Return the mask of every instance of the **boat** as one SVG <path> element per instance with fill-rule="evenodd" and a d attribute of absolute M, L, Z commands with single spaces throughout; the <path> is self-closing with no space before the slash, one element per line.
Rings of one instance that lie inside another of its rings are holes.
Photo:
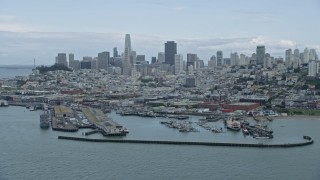
<path fill-rule="evenodd" d="M 248 129 L 245 127 L 244 128 L 243 126 L 242 131 L 244 135 L 249 135 L 250 134 Z"/>
<path fill-rule="evenodd" d="M 43 113 L 45 114 L 41 114 L 40 117 L 40 127 L 44 129 L 48 129 L 50 125 L 50 121 L 49 114 Z"/>
<path fill-rule="evenodd" d="M 36 110 L 34 106 L 30 106 L 29 110 L 31 111 L 35 111 Z"/>
<path fill-rule="evenodd" d="M 212 132 L 217 133 L 223 133 L 223 131 L 221 127 L 220 129 L 215 127 L 211 129 Z"/>
<path fill-rule="evenodd" d="M 124 128 L 123 131 L 123 133 L 129 133 L 129 130 L 126 128 Z"/>
<path fill-rule="evenodd" d="M 0 107 L 3 106 L 4 107 L 8 106 L 8 102 L 5 100 L 0 99 Z"/>
<path fill-rule="evenodd" d="M 240 123 L 240 122 L 235 120 L 231 117 L 226 121 L 226 125 L 227 129 L 234 131 L 240 131 L 241 128 Z"/>

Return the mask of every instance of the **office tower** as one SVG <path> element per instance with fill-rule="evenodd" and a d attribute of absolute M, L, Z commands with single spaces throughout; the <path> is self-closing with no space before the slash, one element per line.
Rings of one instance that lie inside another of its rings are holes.
<path fill-rule="evenodd" d="M 115 58 L 119 56 L 118 54 L 117 47 L 114 47 L 113 50 L 113 58 Z"/>
<path fill-rule="evenodd" d="M 131 65 L 130 61 L 131 51 L 131 45 L 130 34 L 126 34 L 125 37 L 125 44 L 123 58 L 122 67 L 123 65 L 122 73 L 123 75 L 130 76 Z"/>
<path fill-rule="evenodd" d="M 316 51 L 315 49 L 310 49 L 309 54 L 309 60 L 317 60 L 317 56 Z"/>
<path fill-rule="evenodd" d="M 174 70 L 174 74 L 180 74 L 183 69 L 183 55 L 181 54 L 175 54 L 175 58 L 174 65 L 175 69 Z"/>
<path fill-rule="evenodd" d="M 57 64 L 61 64 L 67 67 L 68 67 L 68 65 L 66 53 L 58 53 L 58 56 L 56 58 L 56 62 Z"/>
<path fill-rule="evenodd" d="M 317 75 L 319 67 L 318 68 L 319 64 L 318 65 L 317 61 L 313 60 L 310 60 L 308 66 L 308 76 L 313 77 L 315 77 Z"/>
<path fill-rule="evenodd" d="M 72 53 L 70 53 L 69 56 L 69 67 L 75 70 L 78 70 L 79 68 L 79 61 L 75 62 L 74 58 L 74 54 Z"/>
<path fill-rule="evenodd" d="M 156 63 L 157 60 L 156 57 L 151 57 L 151 64 Z"/>
<path fill-rule="evenodd" d="M 145 55 L 137 55 L 136 60 L 137 64 L 142 64 L 140 63 L 145 61 Z"/>
<path fill-rule="evenodd" d="M 158 63 L 162 64 L 163 63 L 165 62 L 165 53 L 163 52 L 159 52 L 158 55 Z"/>
<path fill-rule="evenodd" d="M 239 63 L 239 57 L 237 52 L 233 53 L 231 53 L 230 56 L 231 62 L 231 66 L 238 65 Z"/>
<path fill-rule="evenodd" d="M 268 53 L 265 54 L 264 68 L 267 68 L 272 67 L 273 56 L 272 58 L 271 55 Z"/>
<path fill-rule="evenodd" d="M 303 63 L 308 63 L 309 61 L 309 52 L 308 48 L 305 48 L 303 54 Z"/>
<path fill-rule="evenodd" d="M 197 58 L 196 63 L 197 69 L 204 68 L 204 61 L 203 60 L 199 60 L 199 58 Z"/>
<path fill-rule="evenodd" d="M 91 69 L 98 69 L 98 62 L 97 58 L 94 58 L 91 62 Z"/>
<path fill-rule="evenodd" d="M 293 58 L 292 51 L 293 50 L 289 49 L 285 51 L 285 61 L 286 67 L 291 67 L 293 62 Z"/>
<path fill-rule="evenodd" d="M 136 51 L 131 51 L 130 61 L 132 68 L 136 63 L 136 57 L 137 59 Z"/>
<path fill-rule="evenodd" d="M 231 66 L 231 58 L 224 58 L 223 60 L 223 64 L 226 65 Z"/>
<path fill-rule="evenodd" d="M 73 61 L 74 59 L 74 55 L 75 54 L 71 53 L 69 55 L 69 61 Z"/>
<path fill-rule="evenodd" d="M 217 55 L 217 64 L 216 62 L 217 66 L 222 66 L 223 64 L 223 53 L 220 49 L 219 51 L 217 51 L 216 55 L 217 53 L 216 57 Z"/>
<path fill-rule="evenodd" d="M 211 60 L 216 61 L 216 56 L 214 55 L 212 55 L 210 59 Z"/>
<path fill-rule="evenodd" d="M 173 41 L 167 41 L 165 44 L 165 63 L 167 64 L 174 65 L 175 59 L 175 54 L 177 54 L 177 44 Z"/>
<path fill-rule="evenodd" d="M 215 69 L 213 68 L 217 65 L 216 64 L 215 60 L 211 59 L 208 61 L 208 68 L 211 69 Z"/>
<path fill-rule="evenodd" d="M 110 53 L 106 51 L 103 52 L 99 53 L 98 54 L 97 65 L 97 69 L 103 69 L 107 70 L 107 69 L 109 62 L 110 57 Z"/>
<path fill-rule="evenodd" d="M 239 65 L 247 65 L 246 60 L 246 55 L 242 54 L 240 54 Z"/>
<path fill-rule="evenodd" d="M 295 49 L 294 51 L 293 58 L 293 67 L 295 68 L 299 67 L 300 63 L 300 54 L 299 49 Z"/>
<path fill-rule="evenodd" d="M 193 70 L 197 68 L 196 64 L 197 58 L 198 60 L 197 54 L 188 53 L 187 56 L 187 72 L 189 72 L 189 67 L 188 69 L 189 65 L 191 67 L 192 65 Z"/>
<path fill-rule="evenodd" d="M 264 65 L 265 53 L 265 46 L 257 46 L 256 51 L 256 64 L 259 65 L 263 66 Z"/>

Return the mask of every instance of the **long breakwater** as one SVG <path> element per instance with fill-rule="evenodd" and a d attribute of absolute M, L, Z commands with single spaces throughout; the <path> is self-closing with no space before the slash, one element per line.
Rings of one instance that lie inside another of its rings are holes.
<path fill-rule="evenodd" d="M 78 141 L 99 142 L 120 143 L 125 143 L 146 144 L 157 144 L 178 145 L 193 145 L 214 146 L 221 146 L 242 147 L 250 147 L 271 148 L 279 148 L 294 147 L 310 145 L 314 142 L 312 138 L 308 136 L 303 136 L 304 141 L 297 143 L 292 143 L 274 144 L 270 144 L 256 143 L 258 144 L 250 143 L 230 143 L 210 142 L 201 142 L 181 141 L 166 141 L 146 140 L 135 140 L 115 139 L 95 139 L 76 137 L 62 136 L 58 136 L 58 139 L 71 140 Z"/>

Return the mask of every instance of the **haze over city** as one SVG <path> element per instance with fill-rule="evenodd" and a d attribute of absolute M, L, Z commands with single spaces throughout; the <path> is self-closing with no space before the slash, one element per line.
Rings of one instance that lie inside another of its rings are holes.
<path fill-rule="evenodd" d="M 320 4 L 318 0 L 310 0 L 306 2 L 284 0 L 280 1 L 230 1 L 151 1 L 142 0 L 134 1 L 123 0 L 119 1 L 78 1 L 60 0 L 48 2 L 37 0 L 27 1 L 9 0 L 1 0 L 0 5 L 0 64 L 21 65 L 32 65 L 35 58 L 37 64 L 53 64 L 57 52 L 74 53 L 76 59 L 80 59 L 84 56 L 96 56 L 98 52 L 107 51 L 111 52 L 113 47 L 117 47 L 120 53 L 124 52 L 124 34 L 131 33 L 132 47 L 137 53 L 146 55 L 146 59 L 150 61 L 151 57 L 164 50 L 164 42 L 169 41 L 176 41 L 178 45 L 177 51 L 185 56 L 189 53 L 196 53 L 198 57 L 206 62 L 219 50 L 223 50 L 226 55 L 232 52 L 243 53 L 250 56 L 258 45 L 266 45 L 266 51 L 276 57 L 284 57 L 285 50 L 298 48 L 302 50 L 307 47 L 320 51 L 320 42 L 316 37 L 320 26 L 317 20 L 320 14 L 319 10 Z"/>

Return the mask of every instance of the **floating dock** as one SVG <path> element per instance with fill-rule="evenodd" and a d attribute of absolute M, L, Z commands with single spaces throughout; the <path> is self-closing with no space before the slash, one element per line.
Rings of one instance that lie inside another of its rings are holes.
<path fill-rule="evenodd" d="M 243 147 L 249 147 L 270 148 L 281 148 L 294 147 L 310 145 L 314 142 L 312 138 L 308 136 L 303 136 L 304 141 L 299 143 L 295 143 L 277 144 L 267 144 L 259 143 L 255 144 L 251 143 L 250 144 L 244 143 L 226 143 L 206 142 L 199 142 L 179 141 L 165 141 L 145 140 L 133 140 L 113 139 L 93 139 L 76 137 L 60 136 L 58 136 L 58 139 L 72 140 L 79 141 L 100 142 L 121 143 L 125 143 L 146 144 L 158 144 L 179 145 L 194 145 L 215 146 L 222 146 Z"/>

